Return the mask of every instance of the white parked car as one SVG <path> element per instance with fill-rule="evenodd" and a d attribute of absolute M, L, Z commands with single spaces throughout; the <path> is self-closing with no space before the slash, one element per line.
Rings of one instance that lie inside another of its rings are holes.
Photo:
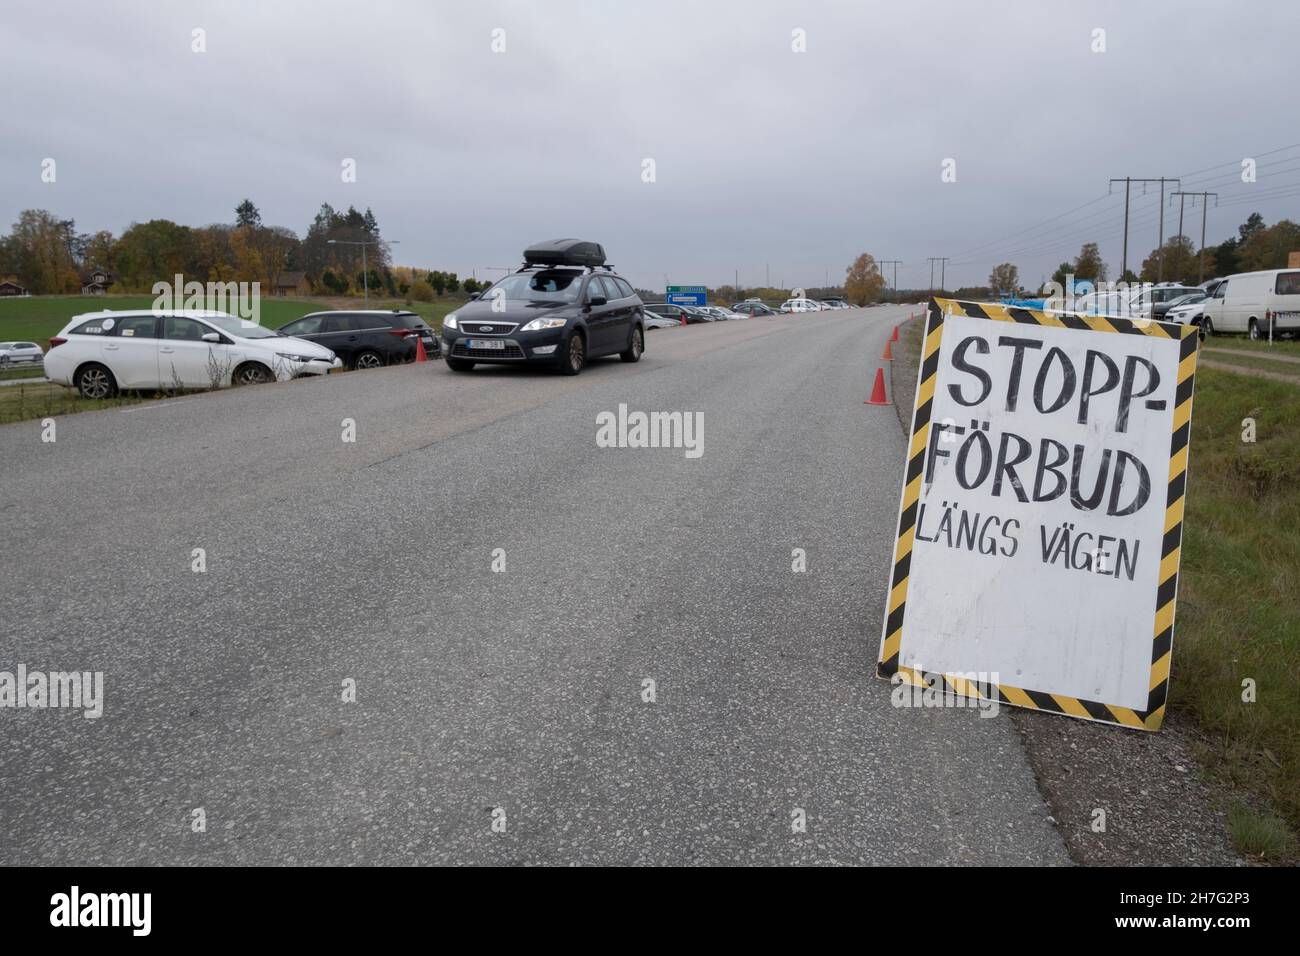
<path fill-rule="evenodd" d="M 1219 332 L 1245 332 L 1251 339 L 1268 338 L 1270 327 L 1275 334 L 1300 332 L 1300 269 L 1277 269 L 1230 275 L 1222 281 L 1202 304 L 1202 330 L 1207 335 Z"/>
<path fill-rule="evenodd" d="M 10 342 L 0 342 L 0 367 L 19 364 L 39 364 L 44 359 L 44 352 L 38 344 L 28 341 L 12 341 Z"/>
<path fill-rule="evenodd" d="M 781 306 L 779 311 L 783 313 L 797 313 L 821 311 L 823 307 L 820 303 L 815 300 L 804 298 L 796 298 L 787 300 Z"/>
<path fill-rule="evenodd" d="M 120 390 L 146 390 L 176 387 L 194 389 L 284 381 L 304 375 L 320 375 L 343 365 L 332 351 L 315 343 L 287 336 L 223 312 L 195 310 L 157 312 L 145 311 L 99 312 L 76 316 L 51 342 L 45 361 L 46 376 L 54 382 L 75 387 L 85 398 L 108 398 Z"/>
<path fill-rule="evenodd" d="M 1081 314 L 1101 315 L 1139 319 L 1151 319 L 1164 320 L 1168 305 L 1179 298 L 1199 290 L 1172 282 L 1158 285 L 1150 285 L 1120 290 L 1091 292 L 1077 298 L 1074 304 L 1074 311 Z"/>

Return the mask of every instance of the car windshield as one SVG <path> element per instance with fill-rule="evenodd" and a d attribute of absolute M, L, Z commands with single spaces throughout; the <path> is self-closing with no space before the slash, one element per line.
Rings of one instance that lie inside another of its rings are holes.
<path fill-rule="evenodd" d="M 278 336 L 280 333 L 261 326 L 249 320 L 227 315 L 217 316 L 206 315 L 202 320 L 232 335 L 248 339 L 258 339 Z"/>
<path fill-rule="evenodd" d="M 572 272 L 539 272 L 528 274 L 513 274 L 498 281 L 482 297 L 487 299 L 503 295 L 506 300 L 513 301 L 576 302 L 581 286 L 581 274 Z"/>

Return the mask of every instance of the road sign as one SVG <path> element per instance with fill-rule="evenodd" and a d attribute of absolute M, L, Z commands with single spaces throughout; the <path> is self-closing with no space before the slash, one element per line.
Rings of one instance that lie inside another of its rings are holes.
<path fill-rule="evenodd" d="M 1034 311 L 1007 305 L 935 299 L 929 303 L 877 675 L 972 697 L 1148 730 L 1160 728 L 1168 693 L 1198 329 L 1171 323 Z"/>
<path fill-rule="evenodd" d="M 685 306 L 703 306 L 707 304 L 706 297 L 706 286 L 673 286 L 669 285 L 666 290 L 666 299 L 668 303 Z"/>

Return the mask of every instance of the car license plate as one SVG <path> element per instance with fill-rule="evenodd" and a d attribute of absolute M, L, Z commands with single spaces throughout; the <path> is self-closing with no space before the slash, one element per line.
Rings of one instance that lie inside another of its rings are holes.
<path fill-rule="evenodd" d="M 505 350 L 505 342 L 500 340 L 469 339 L 469 348 L 474 349 L 501 350 Z"/>

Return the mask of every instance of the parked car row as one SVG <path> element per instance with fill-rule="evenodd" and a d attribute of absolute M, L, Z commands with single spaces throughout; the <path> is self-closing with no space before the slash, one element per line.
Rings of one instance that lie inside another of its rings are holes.
<path fill-rule="evenodd" d="M 45 358 L 45 374 L 50 381 L 76 388 L 87 399 L 110 398 L 120 390 L 196 389 L 260 383 L 326 373 L 343 365 L 331 350 L 313 342 L 288 336 L 222 312 L 201 310 L 100 312 L 76 316 L 51 342 Z"/>
<path fill-rule="evenodd" d="M 1080 313 L 1161 320 L 1199 326 L 1203 335 L 1222 333 L 1244 333 L 1254 340 L 1270 335 L 1293 335 L 1300 332 L 1300 269 L 1274 269 L 1232 275 L 1209 280 L 1196 287 L 1167 283 L 1130 290 L 1091 293 L 1078 299 L 1074 309 Z"/>
<path fill-rule="evenodd" d="M 784 313 L 798 313 L 842 309 L 848 309 L 852 307 L 844 299 L 837 297 L 832 297 L 821 300 L 817 300 L 802 297 L 789 299 L 781 305 L 779 312 Z"/>
<path fill-rule="evenodd" d="M 109 398 L 121 390 L 198 389 L 279 381 L 341 369 L 367 369 L 414 360 L 419 340 L 430 358 L 440 357 L 440 343 L 435 331 L 417 313 L 399 310 L 361 310 L 316 312 L 295 320 L 276 331 L 219 311 L 181 310 L 173 311 L 106 311 L 75 316 L 50 342 L 49 352 L 43 355 L 34 343 L 14 343 L 35 348 L 35 361 L 44 360 L 46 375 L 51 381 L 76 388 L 86 398 Z"/>

